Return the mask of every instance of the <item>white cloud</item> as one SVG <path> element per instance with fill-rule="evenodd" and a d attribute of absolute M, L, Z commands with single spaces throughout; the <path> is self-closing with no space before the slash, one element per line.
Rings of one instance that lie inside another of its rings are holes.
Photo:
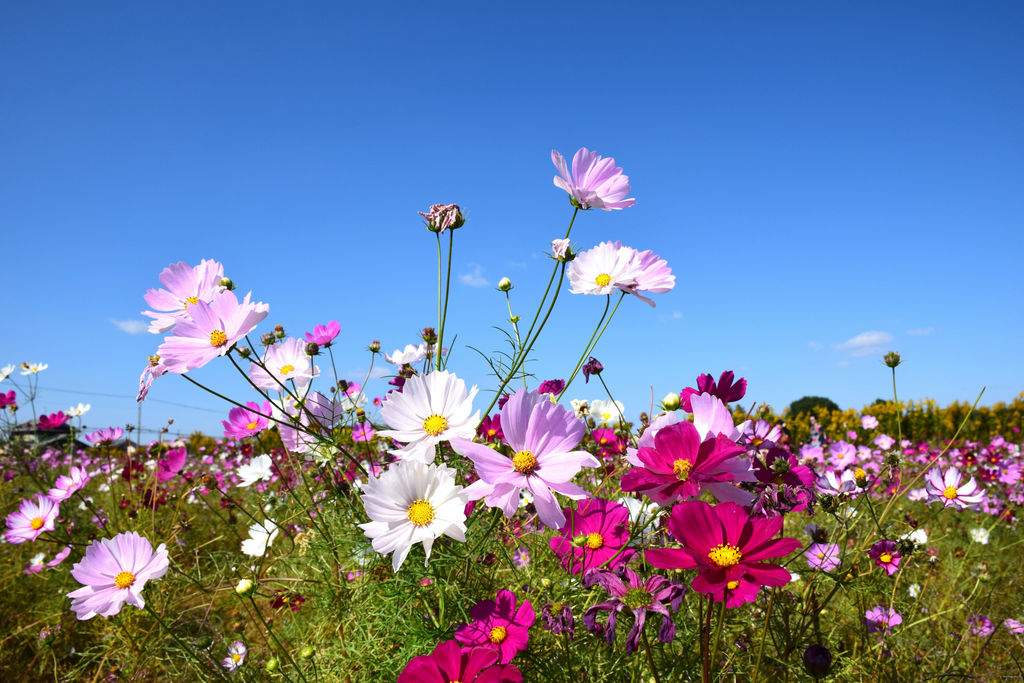
<path fill-rule="evenodd" d="M 471 272 L 458 275 L 458 281 L 465 285 L 473 287 L 486 287 L 489 283 L 487 279 L 483 277 L 483 268 L 479 265 L 474 265 Z"/>
<path fill-rule="evenodd" d="M 112 324 L 125 333 L 134 335 L 146 333 L 149 325 L 146 321 L 138 320 L 117 320 L 112 318 L 109 319 Z"/>
<path fill-rule="evenodd" d="M 933 326 L 926 328 L 920 328 L 908 330 L 907 334 L 918 336 L 925 336 L 930 335 L 934 330 Z"/>
<path fill-rule="evenodd" d="M 823 346 L 821 343 L 814 341 L 809 341 L 808 346 L 811 350 L 816 351 L 822 350 Z"/>
<path fill-rule="evenodd" d="M 880 353 L 884 350 L 884 345 L 891 343 L 893 339 L 892 335 L 883 331 L 866 331 L 842 343 L 835 345 L 836 350 L 850 353 L 851 355 L 860 357 Z"/>

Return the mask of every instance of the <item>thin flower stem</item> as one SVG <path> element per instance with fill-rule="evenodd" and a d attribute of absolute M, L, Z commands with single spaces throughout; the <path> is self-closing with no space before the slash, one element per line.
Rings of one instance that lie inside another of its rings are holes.
<path fill-rule="evenodd" d="M 179 646 L 185 652 L 199 665 L 201 671 L 206 671 L 211 668 L 217 675 L 220 680 L 227 681 L 227 679 L 214 663 L 212 667 L 208 667 L 209 662 L 205 662 L 199 657 L 194 648 L 185 643 L 162 619 L 158 613 L 153 608 L 148 601 L 145 606 L 145 610 L 150 613 L 157 622 L 171 637 Z"/>
<path fill-rule="evenodd" d="M 711 664 L 715 664 L 717 661 L 722 632 L 725 619 L 726 607 L 726 600 L 723 599 L 719 611 L 710 660 Z"/>
<path fill-rule="evenodd" d="M 592 353 L 598 342 L 606 330 L 619 306 L 627 293 L 623 292 L 615 306 L 612 310 L 600 331 L 589 347 L 584 353 L 584 359 Z M 575 377 L 583 366 L 584 362 L 580 362 L 567 382 L 565 387 L 559 397 L 560 398 L 567 390 Z"/>
<path fill-rule="evenodd" d="M 277 646 L 298 673 L 302 681 L 307 681 L 303 671 L 280 641 L 270 625 L 265 619 L 256 604 L 252 595 L 249 595 L 248 600 L 257 617 L 260 621 Z"/>
<path fill-rule="evenodd" d="M 454 230 L 452 228 L 449 232 L 449 245 L 447 263 L 447 271 L 445 284 L 444 305 L 438 334 L 436 351 L 437 365 L 437 369 L 441 371 L 442 357 L 444 356 L 443 349 L 443 341 L 447 314 L 448 302 L 450 290 L 450 281 L 453 247 Z"/>
<path fill-rule="evenodd" d="M 440 232 L 435 232 L 437 247 L 437 322 L 436 329 L 441 330 L 442 312 L 442 271 L 443 267 L 442 256 L 442 249 L 440 241 Z M 440 367 L 440 359 L 438 359 L 438 370 Z"/>
<path fill-rule="evenodd" d="M 641 632 L 648 663 L 651 673 L 656 683 L 661 683 L 661 680 L 658 674 L 653 657 L 652 650 L 645 629 L 641 631 Z"/>
<path fill-rule="evenodd" d="M 754 671 L 751 680 L 755 682 L 759 680 L 759 674 L 765 642 L 767 638 L 772 610 L 776 595 L 777 589 L 773 588 L 771 592 L 768 605 L 766 610 L 765 619 L 760 642 Z"/>
<path fill-rule="evenodd" d="M 546 288 L 530 326 L 525 336 L 528 340 L 532 334 L 551 288 L 551 286 L 554 281 L 555 276 L 558 271 L 559 262 L 556 262 Z M 573 214 L 569 223 L 565 238 L 568 238 L 579 210 L 579 207 L 575 207 Z"/>
<path fill-rule="evenodd" d="M 901 424 L 902 410 L 897 397 L 895 367 L 892 367 L 894 402 L 897 413 L 898 441 L 899 448 L 902 450 L 902 437 Z"/>
<path fill-rule="evenodd" d="M 606 295 L 606 304 L 602 314 L 591 336 L 586 343 L 582 354 L 575 365 L 570 377 L 562 391 L 558 394 L 557 401 L 564 394 L 572 380 L 586 362 L 595 339 L 599 332 L 608 314 L 610 306 L 611 295 Z"/>

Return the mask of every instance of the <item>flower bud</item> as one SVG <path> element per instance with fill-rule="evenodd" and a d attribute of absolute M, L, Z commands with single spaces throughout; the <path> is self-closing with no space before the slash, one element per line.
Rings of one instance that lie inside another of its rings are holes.
<path fill-rule="evenodd" d="M 279 324 L 274 326 L 274 330 L 273 332 L 274 336 L 278 339 L 284 339 L 286 335 L 284 329 L 282 325 Z"/>
<path fill-rule="evenodd" d="M 277 341 L 272 333 L 265 333 L 261 335 L 261 344 L 268 347 L 274 344 Z"/>
<path fill-rule="evenodd" d="M 498 284 L 498 290 L 504 292 L 510 291 L 514 287 L 510 279 L 506 277 L 502 277 Z"/>
<path fill-rule="evenodd" d="M 900 353 L 893 351 L 889 351 L 891 352 L 886 353 L 883 359 L 886 366 L 890 368 L 895 368 L 902 363 Z"/>
<path fill-rule="evenodd" d="M 378 340 L 372 340 L 367 349 L 372 353 L 379 353 L 381 346 L 381 342 Z"/>
<path fill-rule="evenodd" d="M 242 597 L 249 597 L 254 592 L 255 586 L 254 582 L 247 578 L 242 578 L 237 584 L 235 588 L 236 594 Z"/>
<path fill-rule="evenodd" d="M 513 315 L 510 319 L 511 323 L 515 324 L 519 322 L 521 318 L 517 315 Z"/>
<path fill-rule="evenodd" d="M 670 391 L 662 400 L 661 405 L 662 410 L 667 411 L 672 411 L 676 410 L 680 407 L 681 401 L 679 394 Z"/>
<path fill-rule="evenodd" d="M 308 342 L 305 347 L 305 351 L 306 355 L 310 356 L 314 356 L 319 355 L 320 349 L 318 344 L 314 342 Z"/>
<path fill-rule="evenodd" d="M 825 676 L 828 672 L 832 663 L 832 655 L 830 651 L 822 645 L 815 644 L 808 647 L 803 654 L 803 662 L 806 669 L 811 675 L 817 678 Z"/>
<path fill-rule="evenodd" d="M 568 238 L 561 238 L 552 241 L 552 255 L 556 261 L 567 262 L 572 261 L 575 257 L 570 248 L 570 242 Z"/>
<path fill-rule="evenodd" d="M 224 277 L 219 280 L 218 286 L 228 291 L 234 291 L 236 287 L 231 279 L 227 277 Z"/>
<path fill-rule="evenodd" d="M 275 657 L 271 657 L 265 662 L 264 667 L 267 672 L 272 673 L 276 671 L 279 667 L 279 660 Z"/>
<path fill-rule="evenodd" d="M 315 654 L 315 650 L 311 645 L 307 645 L 302 647 L 298 654 L 299 658 L 303 660 L 308 660 L 312 658 Z"/>
<path fill-rule="evenodd" d="M 428 344 L 435 344 L 437 341 L 437 335 L 435 329 L 432 327 L 427 327 L 422 330 L 421 335 L 421 339 Z"/>
<path fill-rule="evenodd" d="M 244 359 L 248 359 L 251 354 L 251 348 L 244 346 L 240 346 L 235 348 L 240 357 Z"/>

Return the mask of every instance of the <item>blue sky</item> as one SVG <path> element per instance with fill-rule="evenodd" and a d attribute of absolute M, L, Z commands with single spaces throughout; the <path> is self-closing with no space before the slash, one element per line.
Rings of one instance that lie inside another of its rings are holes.
<path fill-rule="evenodd" d="M 0 363 L 47 362 L 38 407 L 47 412 L 88 401 L 88 426 L 134 423 L 137 375 L 161 338 L 136 332 L 145 291 L 169 262 L 219 259 L 240 288 L 272 306 L 268 320 L 297 335 L 333 318 L 343 324 L 335 355 L 340 374 L 356 378 L 368 369 L 368 341 L 398 349 L 435 320 L 435 245 L 416 213 L 434 202 L 458 202 L 470 218 L 457 236 L 449 329 L 458 333 L 450 369 L 485 390 L 495 385 L 472 347 L 500 349 L 506 304 L 494 287 L 503 275 L 514 280 L 513 305 L 524 318 L 532 313 L 550 271 L 549 242 L 563 234 L 572 210 L 552 182 L 551 148 L 569 156 L 582 145 L 614 157 L 631 179 L 634 208 L 581 214 L 572 233 L 578 249 L 611 239 L 661 254 L 678 275 L 676 290 L 657 297 L 657 309 L 626 300 L 597 350 L 611 388 L 633 417 L 655 398 L 690 384 L 698 373 L 732 369 L 749 378 L 751 399 L 779 407 L 810 393 L 856 408 L 892 391 L 879 352 L 901 350 L 900 391 L 904 397 L 971 400 L 987 384 L 984 403 L 1011 399 L 1024 388 L 1021 255 L 1024 220 L 1024 6 L 1017 3 L 451 3 L 61 3 L 0 5 L 0 221 L 4 247 Z M 603 308 L 603 300 L 563 292 L 532 367 L 541 379 L 567 375 Z M 217 431 L 228 408 L 174 376 L 159 379 L 143 409 L 143 426 Z M 223 367 L 197 370 L 196 378 L 245 401 L 252 396 Z M 575 386 L 574 397 L 601 398 L 593 383 Z"/>

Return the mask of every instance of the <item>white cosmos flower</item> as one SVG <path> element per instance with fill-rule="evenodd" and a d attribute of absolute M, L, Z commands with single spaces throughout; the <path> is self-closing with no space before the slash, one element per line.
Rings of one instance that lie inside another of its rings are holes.
<path fill-rule="evenodd" d="M 981 526 L 970 530 L 969 535 L 972 541 L 980 544 L 987 545 L 989 542 L 989 531 Z"/>
<path fill-rule="evenodd" d="M 249 464 L 239 466 L 235 473 L 243 480 L 237 485 L 241 487 L 247 487 L 259 481 L 268 481 L 272 478 L 273 474 L 271 466 L 273 461 L 269 455 L 264 454 L 252 459 Z"/>
<path fill-rule="evenodd" d="M 2 381 L 12 374 L 17 367 L 11 364 L 9 364 L 0 369 L 0 381 Z"/>
<path fill-rule="evenodd" d="M 420 360 L 426 355 L 427 349 L 427 345 L 425 342 L 418 345 L 407 344 L 404 349 L 397 349 L 391 354 L 385 354 L 385 359 L 390 363 L 396 365 L 411 364 Z"/>
<path fill-rule="evenodd" d="M 596 399 L 589 402 L 589 413 L 600 426 L 613 426 L 621 420 L 620 415 L 624 415 L 625 411 L 624 404 L 620 401 L 616 401 Z"/>
<path fill-rule="evenodd" d="M 84 404 L 80 402 L 75 406 L 70 407 L 66 412 L 71 417 L 79 417 L 83 415 L 91 409 L 91 404 Z"/>
<path fill-rule="evenodd" d="M 288 338 L 267 348 L 262 361 L 266 371 L 254 362 L 250 363 L 249 375 L 255 385 L 266 391 L 283 391 L 282 385 L 286 385 L 288 380 L 294 380 L 299 387 L 305 387 L 313 377 L 319 375 L 319 368 L 312 363 L 312 358 L 305 353 L 306 342 L 296 338 Z"/>
<path fill-rule="evenodd" d="M 587 417 L 590 413 L 590 404 L 584 400 L 579 398 L 575 398 L 568 402 L 571 403 L 573 415 L 577 417 Z"/>
<path fill-rule="evenodd" d="M 570 281 L 570 292 L 575 293 L 598 295 L 607 295 L 635 285 L 638 277 L 643 273 L 644 269 L 638 253 L 635 249 L 611 242 L 604 242 L 590 249 L 579 253 L 569 265 L 566 271 Z"/>
<path fill-rule="evenodd" d="M 378 477 L 369 479 L 363 487 L 362 502 L 371 521 L 359 525 L 371 540 L 373 549 L 382 555 L 392 553 L 392 565 L 395 572 L 402 566 L 413 544 L 423 542 L 427 565 L 434 540 L 443 534 L 465 543 L 465 509 L 468 499 L 463 487 L 455 483 L 455 470 L 443 465 L 429 465 L 417 460 L 404 460 L 392 465 Z"/>
<path fill-rule="evenodd" d="M 42 363 L 22 363 L 20 374 L 24 376 L 38 373 L 48 368 L 48 364 Z"/>
<path fill-rule="evenodd" d="M 263 524 L 255 523 L 249 527 L 249 538 L 242 541 L 241 550 L 244 554 L 254 557 L 260 557 L 264 555 L 267 549 L 272 543 L 279 533 L 280 529 L 272 520 L 267 519 Z"/>
<path fill-rule="evenodd" d="M 391 429 L 379 431 L 379 435 L 385 438 L 391 438 L 406 444 L 405 448 L 392 452 L 403 458 L 414 458 L 427 462 L 433 460 L 435 444 L 455 438 L 473 439 L 479 419 L 479 411 L 472 413 L 472 402 L 477 392 L 476 385 L 467 393 L 465 382 L 449 371 L 436 371 L 426 375 L 414 376 L 405 383 L 401 392 L 391 392 L 382 405 L 380 412 L 382 418 Z"/>

